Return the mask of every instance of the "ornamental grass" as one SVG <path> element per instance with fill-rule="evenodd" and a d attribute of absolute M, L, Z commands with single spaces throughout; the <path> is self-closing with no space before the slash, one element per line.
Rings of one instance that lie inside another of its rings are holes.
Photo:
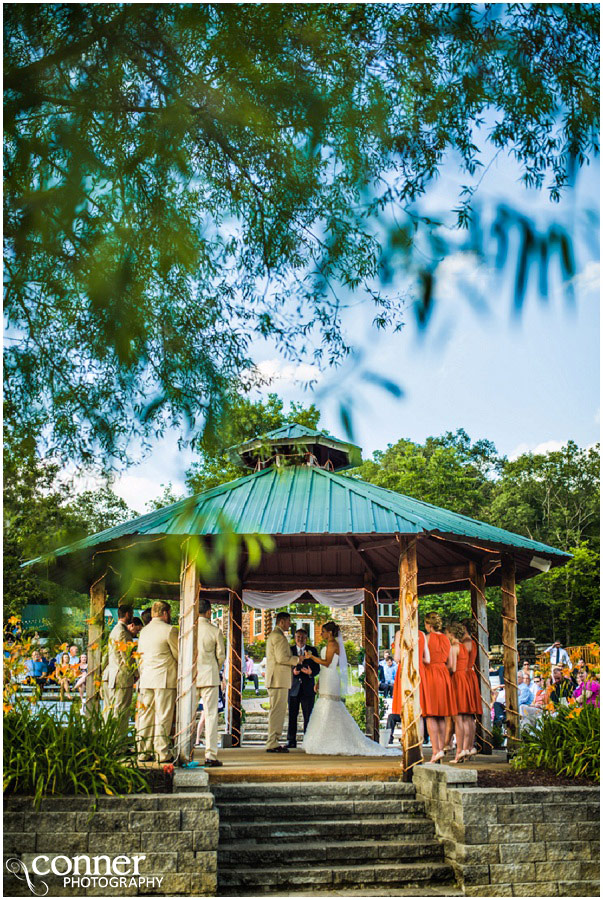
<path fill-rule="evenodd" d="M 587 779 L 600 783 L 600 709 L 593 704 L 574 704 L 569 706 L 559 705 L 554 712 L 546 711 L 532 726 L 527 726 L 522 732 L 521 744 L 511 764 L 517 769 L 544 769 L 561 776 Z"/>
<path fill-rule="evenodd" d="M 34 808 L 39 808 L 42 798 L 49 795 L 116 795 L 150 791 L 146 774 L 137 767 L 135 755 L 129 752 L 130 739 L 121 732 L 117 718 L 110 716 L 105 721 L 98 711 L 91 709 L 86 715 L 82 715 L 78 706 L 72 704 L 68 713 L 57 719 L 48 709 L 39 707 L 25 700 L 19 700 L 4 711 L 4 792 L 32 796 Z"/>

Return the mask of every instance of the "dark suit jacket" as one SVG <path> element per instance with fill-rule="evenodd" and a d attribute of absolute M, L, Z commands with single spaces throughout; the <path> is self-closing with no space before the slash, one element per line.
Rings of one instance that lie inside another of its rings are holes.
<path fill-rule="evenodd" d="M 294 669 L 292 676 L 292 685 L 289 694 L 291 697 L 312 695 L 314 692 L 314 679 L 320 670 L 320 666 L 312 660 L 307 660 L 304 662 L 300 660 L 300 666 L 309 667 L 312 671 L 312 675 L 308 675 L 303 673 L 296 675 Z M 315 656 L 319 656 L 317 649 L 310 645 L 306 645 L 306 649 Z M 292 654 L 297 656 L 297 644 L 291 645 Z"/>

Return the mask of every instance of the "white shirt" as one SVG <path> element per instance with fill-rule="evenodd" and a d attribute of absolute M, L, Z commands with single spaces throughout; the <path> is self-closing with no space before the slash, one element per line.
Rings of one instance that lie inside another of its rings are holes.
<path fill-rule="evenodd" d="M 570 658 L 567 652 L 564 648 L 558 648 L 552 645 L 543 652 L 545 653 L 549 653 L 551 666 L 566 666 L 571 667 L 571 663 Z"/>

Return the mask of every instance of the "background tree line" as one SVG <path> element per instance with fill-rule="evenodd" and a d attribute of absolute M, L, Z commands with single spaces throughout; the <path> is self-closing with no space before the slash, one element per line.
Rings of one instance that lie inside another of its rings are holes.
<path fill-rule="evenodd" d="M 572 552 L 573 558 L 567 565 L 517 585 L 519 634 L 543 641 L 558 637 L 571 645 L 599 638 L 599 523 L 600 517 L 599 446 L 583 449 L 570 440 L 562 449 L 545 454 L 526 453 L 511 461 L 499 455 L 492 441 L 481 439 L 473 442 L 463 428 L 418 443 L 402 438 L 347 474 Z M 72 605 L 87 603 L 83 595 L 69 594 L 36 574 L 20 568 L 21 561 L 138 515 L 114 491 L 109 481 L 94 491 L 74 494 L 73 485 L 56 463 L 42 462 L 27 445 L 9 441 L 5 454 L 5 493 L 4 614 L 18 613 L 27 603 L 47 603 L 59 599 Z M 269 394 L 267 399 L 255 401 L 236 395 L 230 396 L 220 428 L 221 446 L 207 443 L 187 473 L 187 492 L 196 493 L 246 474 L 231 461 L 224 449 L 270 430 L 292 422 L 320 428 L 320 411 L 314 406 L 292 403 L 287 410 L 277 394 Z M 421 599 L 422 609 L 437 606 L 446 615 L 466 614 L 470 608 L 467 591 Z M 493 588 L 487 590 L 492 644 L 501 640 L 500 590 Z M 167 484 L 150 507 L 155 509 L 181 498 Z"/>

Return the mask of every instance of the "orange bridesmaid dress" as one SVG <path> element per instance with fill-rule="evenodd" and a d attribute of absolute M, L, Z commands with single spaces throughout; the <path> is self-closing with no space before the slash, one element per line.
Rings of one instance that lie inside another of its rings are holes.
<path fill-rule="evenodd" d="M 451 646 L 447 637 L 440 632 L 431 631 L 428 637 L 428 644 L 430 660 L 430 664 L 424 664 L 424 704 L 422 708 L 423 716 L 446 717 L 455 715 L 457 711 L 450 674 L 446 665 Z"/>
<path fill-rule="evenodd" d="M 419 696 L 420 700 L 421 714 L 424 715 L 423 711 L 425 707 L 425 680 L 424 676 L 425 666 L 423 659 L 425 640 L 425 635 L 419 630 L 419 639 L 418 643 L 419 649 L 419 669 L 420 681 Z M 392 704 L 391 713 L 401 715 L 402 694 L 401 683 L 401 662 L 397 669 L 392 696 Z"/>
<path fill-rule="evenodd" d="M 463 643 L 459 643 L 459 648 L 456 665 L 456 670 L 452 675 L 452 683 L 456 704 L 458 714 L 465 715 L 471 715 L 475 713 L 475 706 L 476 702 L 475 691 L 475 686 L 476 674 L 469 666 L 470 656 Z"/>
<path fill-rule="evenodd" d="M 482 704 L 480 691 L 479 678 L 475 669 L 475 663 L 478 651 L 478 645 L 474 638 L 472 638 L 472 648 L 469 654 L 468 666 L 469 670 L 472 695 L 472 712 L 480 718 L 482 714 Z"/>

